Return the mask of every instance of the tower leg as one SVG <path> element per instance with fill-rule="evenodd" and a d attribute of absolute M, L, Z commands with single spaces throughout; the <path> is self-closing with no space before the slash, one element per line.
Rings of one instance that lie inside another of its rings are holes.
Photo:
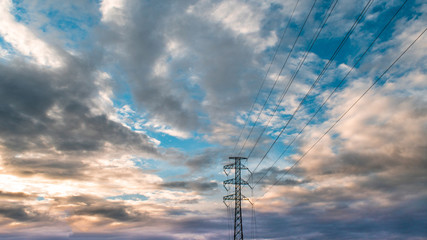
<path fill-rule="evenodd" d="M 241 196 L 241 184 L 235 184 L 235 207 L 234 236 L 234 240 L 242 240 L 243 238 L 243 229 L 242 218 L 241 201 L 242 197 Z M 241 183 L 241 158 L 235 158 L 235 183 Z"/>

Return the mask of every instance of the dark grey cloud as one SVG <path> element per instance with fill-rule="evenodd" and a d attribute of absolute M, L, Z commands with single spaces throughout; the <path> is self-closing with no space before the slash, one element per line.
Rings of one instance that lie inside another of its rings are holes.
<path fill-rule="evenodd" d="M 44 80 L 47 76 L 40 70 L 34 67 L 24 63 L 22 67 L 14 66 L 5 66 L 2 62 L 0 65 L 1 78 L 0 83 L 0 95 L 2 99 L 0 107 L 0 132 L 5 145 L 13 149 L 24 149 L 31 144 L 36 145 L 40 145 L 35 138 L 30 142 L 26 142 L 31 138 L 36 136 L 40 133 L 45 132 L 49 129 L 46 124 L 50 121 L 46 115 L 47 110 L 54 104 L 55 93 L 48 81 Z"/>
<path fill-rule="evenodd" d="M 291 185 L 289 186 L 299 185 L 310 182 L 310 180 L 306 179 L 299 179 L 297 178 L 293 175 L 289 176 L 287 170 L 285 169 L 280 169 L 274 166 L 270 168 L 268 168 L 262 169 L 258 171 L 253 173 L 250 182 L 254 181 L 255 183 L 260 182 L 258 184 L 266 185 L 270 185 L 274 184 L 279 185 Z"/>
<path fill-rule="evenodd" d="M 215 176 L 209 176 L 206 174 L 211 174 L 213 170 L 217 171 L 218 170 L 222 171 L 222 165 L 228 163 L 228 155 L 230 151 L 228 148 L 220 147 L 208 147 L 198 151 L 192 155 L 186 154 L 175 149 L 167 149 L 166 153 L 163 155 L 168 162 L 173 165 L 181 167 L 183 166 L 189 169 L 188 173 L 182 175 L 179 177 L 185 179 L 189 178 L 199 177 L 203 179 L 211 179 Z M 176 178 L 172 180 L 176 180 Z"/>
<path fill-rule="evenodd" d="M 101 218 L 122 222 L 137 222 L 146 221 L 149 217 L 147 213 L 144 213 L 137 210 L 132 206 L 127 204 L 123 201 L 110 201 L 99 197 L 94 195 L 74 195 L 76 196 L 60 197 L 55 198 L 55 205 L 72 205 L 68 209 L 69 214 L 72 216 L 97 216 Z"/>
<path fill-rule="evenodd" d="M 193 211 L 181 209 L 172 209 L 167 211 L 167 214 L 173 216 L 184 216 L 190 213 L 193 213 Z"/>
<path fill-rule="evenodd" d="M 196 106 L 186 95 L 181 95 L 180 89 L 180 85 L 174 81 L 178 79 L 170 79 L 153 75 L 153 69 L 157 61 L 166 51 L 166 43 L 165 34 L 166 28 L 172 19 L 169 18 L 175 13 L 182 12 L 192 2 L 161 1 L 163 2 L 150 3 L 143 1 L 129 1 L 125 9 L 127 18 L 131 20 L 125 29 L 120 26 L 108 26 L 101 41 L 109 47 L 117 48 L 123 69 L 130 78 L 130 82 L 135 98 L 148 112 L 152 117 L 157 118 L 174 126 L 184 129 L 194 129 L 200 124 L 197 115 L 192 108 Z M 112 60 L 117 56 L 111 56 Z"/>
<path fill-rule="evenodd" d="M 365 122 L 351 123 L 354 128 L 352 138 L 329 143 L 316 149 L 304 159 L 291 172 L 289 177 L 299 179 L 309 179 L 306 185 L 283 184 L 280 188 L 272 188 L 271 193 L 276 194 L 279 190 L 283 195 L 277 198 L 277 208 L 285 211 L 281 213 L 271 211 L 258 213 L 259 235 L 269 239 L 425 239 L 427 233 L 425 229 L 427 216 L 427 208 L 424 203 L 427 195 L 425 188 L 427 181 L 425 176 L 427 171 L 426 142 L 424 137 L 426 129 L 421 123 L 425 117 L 421 101 L 409 101 L 405 104 L 391 101 L 393 108 L 392 117 L 387 121 L 374 120 L 379 113 L 368 114 L 360 110 L 362 115 L 367 114 Z M 274 173 L 283 173 L 283 170 L 274 169 L 268 179 L 275 180 Z M 326 149 L 332 149 L 331 153 L 323 154 Z M 255 175 L 265 172 L 264 168 Z M 365 108 L 367 112 L 376 110 Z M 405 125 L 399 120 L 404 119 Z M 384 108 L 384 114 L 389 110 Z"/>
<path fill-rule="evenodd" d="M 410 195 L 417 194 L 427 182 L 425 175 L 427 171 L 427 143 L 422 141 L 413 144 L 418 147 L 412 148 L 410 156 L 400 149 L 409 147 L 396 144 L 388 153 L 356 152 L 347 151 L 336 155 L 335 157 L 327 159 L 321 164 L 312 168 L 308 167 L 298 167 L 292 173 L 298 176 L 309 176 L 315 180 L 328 178 L 335 179 L 354 176 L 358 178 L 354 183 L 355 192 L 372 191 L 378 191 L 384 193 L 392 193 L 396 195 Z"/>
<path fill-rule="evenodd" d="M 19 203 L 13 203 L 5 201 L 1 201 L 0 212 L 0 216 L 19 222 L 34 222 L 43 221 L 47 219 L 48 219 L 47 215 L 41 213 L 34 209 L 30 206 L 26 206 Z"/>
<path fill-rule="evenodd" d="M 199 171 L 203 169 L 210 169 L 211 167 L 221 163 L 223 160 L 228 158 L 227 155 L 228 151 L 226 149 L 222 148 L 206 148 L 201 152 L 192 157 L 188 157 L 184 160 L 184 164 L 188 167 L 193 171 Z"/>
<path fill-rule="evenodd" d="M 280 202 L 284 204 L 276 207 L 286 210 L 282 213 L 272 212 L 258 212 L 258 225 L 258 229 L 263 229 L 258 234 L 268 239 L 366 239 L 368 235 L 370 239 L 423 239 L 427 236 L 426 225 L 427 213 L 425 204 L 427 192 L 423 190 L 427 183 L 425 178 L 426 168 L 425 147 L 420 147 L 411 152 L 410 156 L 401 155 L 402 151 L 394 151 L 394 154 L 364 153 L 345 152 L 336 156 L 318 167 L 310 168 L 310 165 L 305 165 L 298 171 L 292 173 L 299 177 L 310 176 L 309 186 L 289 184 L 283 184 L 282 189 L 286 189 Z M 414 145 L 423 145 L 423 142 L 418 142 Z M 321 185 L 324 181 L 332 183 Z"/>
<path fill-rule="evenodd" d="M 425 228 L 426 220 L 426 213 L 418 211 L 423 208 L 423 201 L 425 201 L 425 196 L 414 199 L 407 200 L 395 205 L 389 206 L 379 206 L 372 202 L 367 206 L 354 207 L 344 203 L 332 203 L 321 208 L 308 204 L 303 204 L 293 205 L 287 213 L 268 212 L 257 214 L 258 236 L 262 236 L 267 239 L 366 239 L 367 234 L 369 239 L 422 239 L 426 236 L 427 232 Z"/>
<path fill-rule="evenodd" d="M 129 207 L 113 205 L 103 205 L 97 204 L 95 205 L 87 206 L 79 208 L 73 212 L 73 216 L 74 215 L 97 216 L 112 219 L 115 221 L 124 222 L 129 222 L 146 220 L 145 215 L 133 210 Z"/>
<path fill-rule="evenodd" d="M 80 240 L 113 240 L 120 240 L 124 239 L 129 240 L 138 240 L 142 239 L 159 240 L 172 240 L 176 239 L 176 238 L 159 233 L 159 234 L 142 233 L 138 234 L 126 233 L 112 233 L 108 234 L 92 233 L 74 233 L 69 237 L 63 239 Z M 57 238 L 60 239 L 62 238 Z"/>
<path fill-rule="evenodd" d="M 177 238 L 166 235 L 168 234 L 157 233 L 159 234 L 147 233 L 138 233 L 140 234 L 122 232 L 118 233 L 117 232 L 111 233 L 85 233 L 72 233 L 65 236 L 63 234 L 59 234 L 56 236 L 48 235 L 42 236 L 44 235 L 39 235 L 35 236 L 27 233 L 13 233 L 15 234 L 0 233 L 1 239 L 10 240 L 26 240 L 30 239 L 35 240 L 138 240 L 142 239 L 159 240 L 173 240 Z"/>
<path fill-rule="evenodd" d="M 422 147 L 412 152 L 412 154 L 416 154 L 416 157 L 411 157 L 403 156 L 401 151 L 399 150 L 400 146 L 396 145 L 395 149 L 391 149 L 390 153 L 377 153 L 346 151 L 341 152 L 330 161 L 330 163 L 322 165 L 317 171 L 321 174 L 336 174 L 334 173 L 344 174 L 365 175 L 383 172 L 388 170 L 401 168 L 410 163 L 412 168 L 418 167 L 421 168 L 426 168 L 427 160 L 424 154 L 427 153 L 426 147 Z"/>
<path fill-rule="evenodd" d="M 143 150 L 155 152 L 153 146 L 148 143 L 148 138 L 144 135 L 135 133 L 117 123 L 110 120 L 104 115 L 93 115 L 89 108 L 91 97 L 95 97 L 97 88 L 94 84 L 94 69 L 87 63 L 78 59 L 70 59 L 65 69 L 61 69 L 56 72 L 54 70 L 40 69 L 28 63 L 9 65 L 0 64 L 1 76 L 0 85 L 2 101 L 0 119 L 0 132 L 5 145 L 14 150 L 24 149 L 31 146 L 37 146 L 44 147 L 40 137 L 47 137 L 58 150 L 73 151 L 89 151 L 98 150 L 106 141 L 116 144 L 123 144 L 129 141 L 138 143 Z M 49 115 L 49 110 L 54 111 L 53 106 L 58 107 L 60 116 L 56 119 Z"/>
<path fill-rule="evenodd" d="M 218 187 L 218 183 L 214 182 L 210 182 L 190 181 L 174 181 L 172 182 L 166 182 L 161 184 L 161 187 L 168 188 L 184 189 L 190 191 L 198 191 L 202 192 L 207 191 L 211 191 L 217 188 Z"/>
<path fill-rule="evenodd" d="M 97 202 L 98 201 L 106 201 L 96 196 L 90 195 L 74 195 L 76 196 L 59 197 L 55 198 L 55 201 L 59 204 L 76 204 L 91 205 Z"/>
<path fill-rule="evenodd" d="M 236 109 L 245 109 L 250 105 L 249 100 L 261 79 L 260 73 L 255 70 L 256 60 L 252 48 L 242 37 L 238 37 L 230 30 L 220 24 L 209 20 L 196 14 L 186 14 L 187 9 L 196 1 L 177 2 L 173 1 L 165 1 L 153 3 L 142 1 L 130 1 L 125 8 L 126 18 L 129 22 L 125 28 L 118 25 L 108 24 L 103 32 L 101 40 L 109 49 L 113 49 L 111 58 L 118 56 L 123 69 L 130 78 L 130 82 L 135 98 L 150 115 L 164 123 L 183 130 L 209 130 L 208 125 L 216 125 L 216 121 L 224 121 L 234 118 Z M 163 58 L 168 59 L 162 65 L 167 68 L 167 72 L 160 76 L 153 75 L 153 67 Z M 184 56 L 179 55 L 175 56 L 168 52 L 168 45 L 172 42 L 178 43 L 179 51 L 185 52 Z"/>
<path fill-rule="evenodd" d="M 242 38 L 237 37 L 229 30 L 224 29 L 219 25 L 193 16 L 189 16 L 174 23 L 174 27 L 181 30 L 176 32 L 177 38 L 184 43 L 190 48 L 189 58 L 185 59 L 200 76 L 199 84 L 206 93 L 204 107 L 212 120 L 220 120 L 220 117 L 228 118 L 227 115 L 243 107 L 248 107 L 249 103 L 249 99 L 260 80 L 260 73 L 254 70 L 254 64 L 255 56 L 253 52 L 248 50 L 249 46 L 244 42 Z M 196 39 L 204 39 L 204 41 L 200 41 Z"/>
<path fill-rule="evenodd" d="M 190 199 L 188 200 L 183 200 L 179 201 L 179 203 L 184 204 L 196 204 L 200 202 L 200 200 L 198 199 Z"/>
<path fill-rule="evenodd" d="M 184 233 L 189 232 L 203 235 L 207 239 L 211 240 L 218 239 L 228 239 L 227 223 L 227 219 L 222 217 L 214 218 L 192 217 L 185 219 L 181 220 L 174 223 L 174 231 L 178 233 Z"/>
<path fill-rule="evenodd" d="M 33 197 L 32 195 L 22 192 L 9 192 L 1 191 L 0 189 L 0 198 L 9 199 L 23 199 Z"/>
<path fill-rule="evenodd" d="M 95 84 L 96 73 L 92 56 L 86 56 L 78 58 L 64 54 L 66 68 L 54 69 L 40 68 L 30 63 L 13 61 L 8 64 L 0 63 L 0 142 L 6 149 L 3 162 L 10 169 L 6 169 L 22 175 L 31 175 L 39 173 L 53 177 L 70 178 L 77 177 L 86 166 L 81 156 L 89 156 L 104 149 L 104 145 L 108 143 L 119 148 L 124 148 L 157 156 L 156 148 L 145 134 L 134 132 L 117 122 L 110 120 L 106 114 L 92 114 L 93 98 L 96 98 L 100 87 Z M 43 159 L 37 158 L 18 158 L 14 155 L 28 151 L 51 155 Z"/>
<path fill-rule="evenodd" d="M 30 176 L 34 175 L 39 174 L 53 178 L 82 178 L 83 176 L 82 170 L 87 168 L 87 164 L 85 164 L 78 160 L 66 159 L 68 160 L 50 159 L 31 159 L 13 158 L 9 158 L 2 161 L 8 170 L 17 175 L 26 176 Z"/>

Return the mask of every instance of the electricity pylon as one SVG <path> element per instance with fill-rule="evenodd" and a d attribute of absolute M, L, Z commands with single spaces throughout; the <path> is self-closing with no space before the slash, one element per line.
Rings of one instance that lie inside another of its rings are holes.
<path fill-rule="evenodd" d="M 234 240 L 243 240 L 243 230 L 242 217 L 241 200 L 247 200 L 250 202 L 248 198 L 247 198 L 241 194 L 242 185 L 246 185 L 250 186 L 247 181 L 243 180 L 241 177 L 241 170 L 250 170 L 240 162 L 243 159 L 248 159 L 244 157 L 229 157 L 230 160 L 234 159 L 234 163 L 228 164 L 223 167 L 225 173 L 228 177 L 230 169 L 235 169 L 235 174 L 234 178 L 228 179 L 223 182 L 225 188 L 228 191 L 227 185 L 234 185 L 234 193 L 223 197 L 224 204 L 229 207 L 226 201 L 234 201 L 235 205 L 234 206 Z"/>

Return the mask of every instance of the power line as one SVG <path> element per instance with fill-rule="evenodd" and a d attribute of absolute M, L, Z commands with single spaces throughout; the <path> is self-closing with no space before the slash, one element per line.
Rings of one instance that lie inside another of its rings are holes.
<path fill-rule="evenodd" d="M 282 178 L 287 174 L 316 146 L 323 138 L 323 137 L 327 135 L 333 127 L 335 127 L 338 122 L 357 104 L 379 81 L 395 64 L 417 41 L 427 30 L 427 28 L 425 28 L 415 40 L 401 53 L 397 59 L 395 59 L 393 63 L 377 78 L 363 94 L 346 110 L 336 121 L 315 143 L 289 168 L 288 168 L 274 184 L 270 186 L 270 188 L 266 190 L 262 196 L 263 197 L 258 198 L 257 201 L 265 197 L 265 194 L 269 192 L 275 185 L 279 183 Z"/>
<path fill-rule="evenodd" d="M 253 221 L 252 227 L 253 225 L 252 234 L 252 239 L 256 239 L 257 231 L 256 215 L 255 205 L 253 203 L 252 206 L 252 212 L 251 210 L 252 216 L 252 223 Z"/>
<path fill-rule="evenodd" d="M 335 50 L 333 54 L 328 61 L 317 78 L 313 83 L 309 90 L 300 102 L 298 106 L 293 113 L 291 117 L 287 122 L 273 142 L 256 167 L 253 171 L 254 173 L 256 170 L 264 160 L 284 131 L 295 116 L 308 96 L 309 96 L 311 92 L 322 77 L 342 48 L 350 36 L 354 31 L 354 30 L 363 18 L 367 12 L 367 11 L 372 4 L 373 0 L 369 0 L 358 17 L 355 21 L 352 26 L 347 32 L 345 36 L 341 41 L 339 45 Z M 273 116 L 276 112 L 278 107 L 282 101 L 284 96 L 282 96 L 279 102 L 276 106 Z M 264 132 L 268 126 L 268 124 L 264 129 Z M 251 152 L 256 146 L 255 144 Z M 296 74 L 292 77 L 295 78 Z"/>
<path fill-rule="evenodd" d="M 259 142 L 262 136 L 270 124 L 271 121 L 284 98 L 300 69 L 304 63 L 309 53 L 317 40 L 318 37 L 326 24 L 326 23 L 335 7 L 338 1 L 338 0 L 334 1 L 336 2 L 331 2 L 331 4 L 328 11 L 329 13 L 325 16 L 327 16 L 322 22 L 319 26 L 320 26 L 315 34 L 312 39 L 307 50 L 305 52 L 303 56 L 303 57 L 298 65 L 296 70 L 292 76 L 286 87 L 283 91 L 280 98 L 278 103 L 276 105 L 272 115 L 270 117 L 266 125 L 263 130 L 258 137 L 248 156 L 248 158 L 251 156 L 256 146 Z M 262 158 L 261 163 L 263 160 Z"/>
<path fill-rule="evenodd" d="M 239 142 L 243 132 L 249 120 L 251 114 L 260 94 L 269 73 L 272 65 L 275 59 L 282 42 L 287 31 L 294 14 L 296 8 L 300 0 L 297 0 L 297 1 L 293 9 L 290 17 L 285 28 L 281 37 L 278 45 L 275 50 L 275 52 L 265 75 L 259 88 L 258 92 L 249 112 L 244 125 L 240 133 L 232 152 L 234 153 Z"/>
<path fill-rule="evenodd" d="M 256 214 L 256 210 L 254 205 L 254 213 L 255 227 L 255 240 L 257 237 L 258 233 L 257 229 L 258 229 L 257 225 Z"/>
<path fill-rule="evenodd" d="M 266 105 L 278 81 L 279 77 L 281 74 L 296 44 L 301 35 L 305 25 L 308 20 L 310 15 L 311 15 L 312 11 L 313 10 L 317 0 L 314 0 L 314 1 L 309 13 L 306 18 L 301 28 L 297 37 L 294 42 L 292 47 L 288 54 L 284 63 L 272 87 L 265 102 L 264 103 L 262 108 L 258 115 L 256 120 L 251 129 L 246 139 L 245 140 L 243 145 L 241 149 L 240 150 L 239 155 L 240 155 L 245 146 L 247 141 L 251 135 L 255 126 L 258 121 L 260 116 Z"/>
<path fill-rule="evenodd" d="M 314 118 L 320 111 L 326 103 L 337 90 L 343 83 L 348 76 L 354 69 L 359 63 L 380 36 L 390 24 L 404 6 L 408 0 L 405 0 L 405 1 L 395 13 L 392 17 L 377 35 L 375 38 L 368 47 L 353 65 L 351 69 L 348 71 L 344 77 L 329 95 L 323 102 L 321 105 L 312 116 L 310 119 L 300 131 L 294 138 L 287 146 L 286 148 L 276 160 L 272 165 L 263 175 L 253 186 L 253 188 L 269 173 L 272 168 L 281 158 L 287 151 L 290 147 L 301 134 Z"/>
<path fill-rule="evenodd" d="M 231 216 L 232 218 L 231 210 L 229 206 L 225 206 L 227 207 L 227 217 L 228 233 L 228 238 L 231 240 L 231 230 L 232 232 L 231 223 Z"/>

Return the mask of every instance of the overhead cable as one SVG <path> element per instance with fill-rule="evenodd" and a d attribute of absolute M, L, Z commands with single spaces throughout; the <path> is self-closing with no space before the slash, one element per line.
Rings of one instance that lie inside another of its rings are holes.
<path fill-rule="evenodd" d="M 261 197 L 256 200 L 257 201 L 265 197 L 266 194 L 276 185 L 280 182 L 284 175 L 288 173 L 316 146 L 338 123 L 362 98 L 376 85 L 379 81 L 400 59 L 418 40 L 427 30 L 427 28 L 425 28 L 411 44 L 400 54 L 398 58 L 396 58 L 390 66 L 377 78 L 361 96 L 342 114 L 326 132 L 307 150 L 291 167 L 286 170 L 286 172 L 282 173 L 280 178 L 272 185 L 264 193 Z"/>
<path fill-rule="evenodd" d="M 300 131 L 286 147 L 284 151 L 281 154 L 263 175 L 252 187 L 254 187 L 270 172 L 273 167 L 281 158 L 287 151 L 290 147 L 292 145 L 305 129 L 311 122 L 329 100 L 331 97 L 343 83 L 348 76 L 354 69 L 355 68 L 377 40 L 394 19 L 406 3 L 409 0 L 405 0 L 405 1 L 399 8 L 392 17 L 377 35 L 373 41 L 372 41 L 368 47 L 363 53 L 361 56 L 360 55 L 354 64 L 353 64 L 352 68 L 348 71 L 344 77 L 329 95 L 323 102 L 310 119 L 304 126 Z"/>
<path fill-rule="evenodd" d="M 345 36 L 341 41 L 339 45 L 335 50 L 333 54 L 330 58 L 327 63 L 324 67 L 321 72 L 313 83 L 309 90 L 300 102 L 298 106 L 293 113 L 290 119 L 289 119 L 268 149 L 257 166 L 252 172 L 254 172 L 260 165 L 266 157 L 283 133 L 284 131 L 295 116 L 297 112 L 298 112 L 302 105 L 316 85 L 322 77 L 344 45 L 350 36 L 354 31 L 354 30 L 363 18 L 367 12 L 367 11 L 372 4 L 373 0 L 369 0 L 358 17 L 355 21 L 352 26 L 347 32 Z M 272 118 L 277 110 L 277 106 L 279 106 L 283 99 L 283 95 L 279 102 L 276 106 L 276 108 L 271 118 Z M 251 153 L 256 146 L 255 144 L 251 151 Z M 297 75 L 295 73 L 293 77 Z"/>
<path fill-rule="evenodd" d="M 297 1 L 293 9 L 290 17 L 283 32 L 278 45 L 277 46 L 275 50 L 275 52 L 265 75 L 259 88 L 258 92 L 252 105 L 247 115 L 247 116 L 246 120 L 237 140 L 233 149 L 233 153 L 235 152 L 236 148 L 237 147 L 243 132 L 246 127 L 246 126 L 253 111 L 255 105 L 258 99 L 266 80 L 269 73 L 272 65 L 280 48 L 285 35 L 288 29 L 296 8 L 297 7 L 300 0 L 297 0 Z"/>
<path fill-rule="evenodd" d="M 317 0 L 314 0 L 313 4 L 299 32 L 299 33 L 292 46 L 278 75 L 264 103 L 262 108 L 259 113 L 256 120 L 252 126 L 251 130 L 246 138 L 242 147 L 240 150 L 239 155 L 240 155 L 245 146 L 253 131 L 258 121 L 263 110 L 264 110 L 267 103 L 273 91 L 284 68 L 287 63 L 289 58 L 295 47 L 297 42 L 300 37 L 305 26 L 313 10 Z"/>

